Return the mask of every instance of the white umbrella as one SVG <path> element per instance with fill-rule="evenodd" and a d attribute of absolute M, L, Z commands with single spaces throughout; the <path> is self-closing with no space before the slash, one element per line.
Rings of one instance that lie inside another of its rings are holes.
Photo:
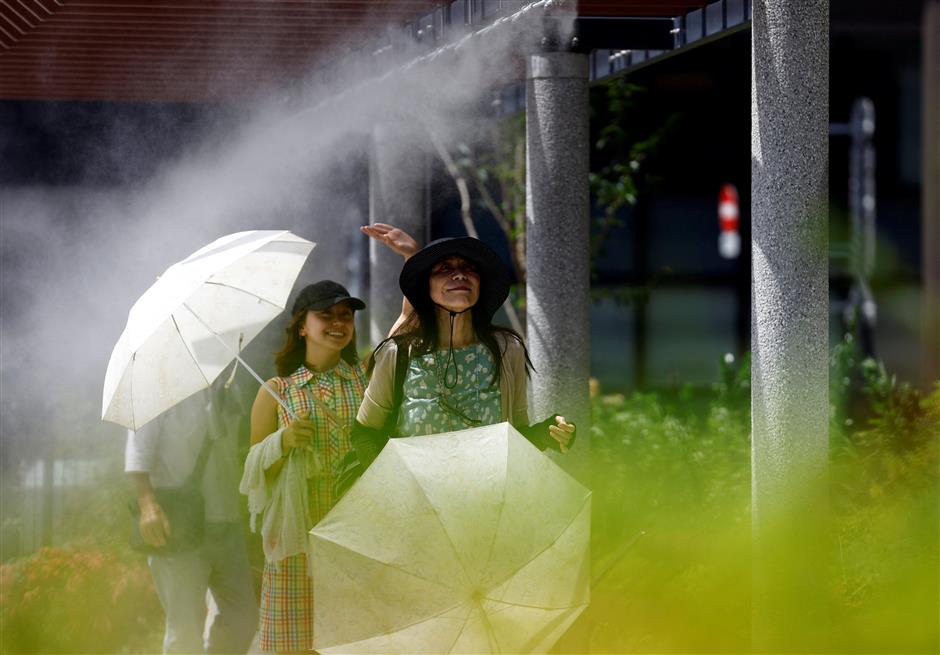
<path fill-rule="evenodd" d="M 590 492 L 524 439 L 507 423 L 478 428 L 424 437 L 392 439 L 363 476 L 311 532 L 315 606 L 314 649 L 321 653 L 504 653 L 547 652 L 589 603 Z"/>
<path fill-rule="evenodd" d="M 236 233 L 222 237 L 168 268 L 131 308 L 126 326 L 113 350 L 105 377 L 101 418 L 136 430 L 153 418 L 199 390 L 207 388 L 237 356 L 239 348 L 250 341 L 274 318 L 283 311 L 297 276 L 315 244 L 286 231 L 259 230 Z"/>

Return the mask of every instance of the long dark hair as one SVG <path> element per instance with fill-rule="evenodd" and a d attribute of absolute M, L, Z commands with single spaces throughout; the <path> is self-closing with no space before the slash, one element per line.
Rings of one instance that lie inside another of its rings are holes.
<path fill-rule="evenodd" d="M 375 355 L 388 341 L 395 340 L 399 348 L 405 348 L 409 355 L 421 355 L 438 351 L 441 342 L 434 304 L 430 304 L 414 309 L 395 333 L 378 344 L 370 356 L 367 371 L 371 374 L 375 364 Z M 501 334 L 518 342 L 523 349 L 526 365 L 526 376 L 534 369 L 522 338 L 516 331 L 506 327 L 494 325 L 488 316 L 473 313 L 471 308 L 471 320 L 476 336 L 489 352 L 495 364 L 492 381 L 493 386 L 498 385 L 501 378 L 503 353 L 499 345 L 496 335 Z"/>
<path fill-rule="evenodd" d="M 284 345 L 275 355 L 275 363 L 278 377 L 287 377 L 294 373 L 300 366 L 304 365 L 306 358 L 306 341 L 299 335 L 300 329 L 306 318 L 307 312 L 312 310 L 302 309 L 293 315 L 286 329 L 286 339 Z M 356 331 L 353 327 L 353 336 L 349 343 L 341 352 L 340 357 L 349 364 L 354 366 L 359 360 L 356 344 Z"/>

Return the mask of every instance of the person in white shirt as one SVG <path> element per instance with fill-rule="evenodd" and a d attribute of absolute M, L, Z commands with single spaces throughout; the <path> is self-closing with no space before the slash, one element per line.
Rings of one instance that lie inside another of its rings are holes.
<path fill-rule="evenodd" d="M 246 653 L 256 632 L 258 608 L 241 521 L 238 485 L 241 469 L 238 451 L 239 406 L 235 394 L 222 389 L 198 392 L 135 432 L 129 432 L 125 452 L 125 470 L 133 484 L 139 509 L 139 529 L 143 541 L 154 549 L 148 560 L 155 586 L 166 615 L 163 653 Z M 206 438 L 210 440 L 199 486 L 204 500 L 204 537 L 198 546 L 181 551 L 160 552 L 167 544 L 174 527 L 156 497 L 154 489 L 177 487 L 186 483 L 193 472 Z M 203 638 L 207 614 L 206 591 L 211 593 L 218 609 L 204 643 Z"/>

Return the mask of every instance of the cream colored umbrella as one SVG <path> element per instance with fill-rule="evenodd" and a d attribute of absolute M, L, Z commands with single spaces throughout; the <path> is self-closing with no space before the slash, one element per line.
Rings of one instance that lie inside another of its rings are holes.
<path fill-rule="evenodd" d="M 321 653 L 539 653 L 548 651 L 589 603 L 590 492 L 505 423 L 451 433 L 391 440 L 367 471 L 310 534 L 315 604 L 314 649 Z"/>
<path fill-rule="evenodd" d="M 102 405 L 102 418 L 136 430 L 153 418 L 194 393 L 209 386 L 238 355 L 238 351 L 283 311 L 295 281 L 315 244 L 286 231 L 257 230 L 231 234 L 218 239 L 168 268 L 131 308 L 126 326 L 113 350 L 105 376 Z M 247 366 L 258 381 L 264 382 Z"/>

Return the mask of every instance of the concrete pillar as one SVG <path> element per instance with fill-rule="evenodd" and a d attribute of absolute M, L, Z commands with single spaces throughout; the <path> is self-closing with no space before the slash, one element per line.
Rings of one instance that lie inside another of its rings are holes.
<path fill-rule="evenodd" d="M 923 128 L 922 185 L 923 317 L 923 356 L 922 385 L 925 390 L 931 390 L 940 377 L 940 119 L 940 13 L 940 2 L 933 0 L 924 4 L 922 35 L 922 122 Z"/>
<path fill-rule="evenodd" d="M 392 224 L 411 234 L 421 247 L 426 243 L 429 230 L 428 173 L 424 136 L 417 129 L 399 122 L 377 125 L 373 130 L 373 143 L 369 179 L 369 223 L 381 222 Z M 398 282 L 403 260 L 383 244 L 370 239 L 369 250 L 369 309 L 370 323 L 369 337 L 372 347 L 384 338 L 400 313 L 402 297 Z"/>
<path fill-rule="evenodd" d="M 589 138 L 588 55 L 569 52 L 548 52 L 530 56 L 528 61 L 526 107 L 526 143 L 527 345 L 536 371 L 530 386 L 530 417 L 538 421 L 553 413 L 561 414 L 579 425 L 578 442 L 574 450 L 559 461 L 579 477 L 588 473 L 590 413 L 588 385 L 590 358 L 589 301 Z"/>
<path fill-rule="evenodd" d="M 829 38 L 829 0 L 754 0 L 752 30 L 752 527 L 754 539 L 753 637 L 755 651 L 823 651 L 827 625 L 825 568 L 826 484 L 828 449 L 828 300 L 827 201 Z"/>

